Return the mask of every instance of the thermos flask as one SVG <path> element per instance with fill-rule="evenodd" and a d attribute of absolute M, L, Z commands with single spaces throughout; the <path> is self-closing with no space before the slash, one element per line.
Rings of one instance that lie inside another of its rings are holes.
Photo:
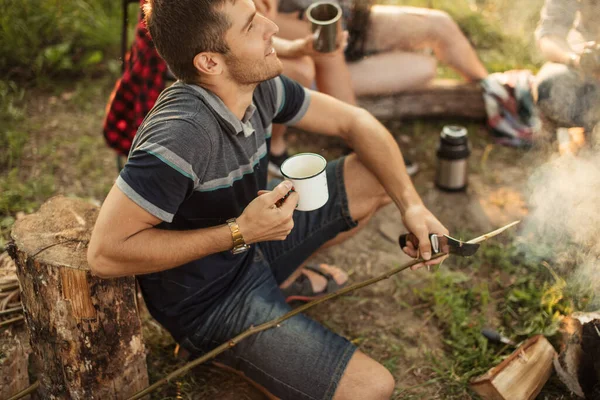
<path fill-rule="evenodd" d="M 437 166 L 435 179 L 435 183 L 438 188 L 447 191 L 462 191 L 466 189 L 468 182 L 468 158 L 471 152 L 470 146 L 467 135 L 467 128 L 460 126 L 444 126 L 440 136 L 439 145 L 437 151 Z"/>

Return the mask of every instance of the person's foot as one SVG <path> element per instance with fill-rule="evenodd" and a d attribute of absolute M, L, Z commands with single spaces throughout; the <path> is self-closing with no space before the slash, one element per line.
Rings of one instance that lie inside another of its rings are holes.
<path fill-rule="evenodd" d="M 290 285 L 280 288 L 285 296 L 288 303 L 297 301 L 306 302 L 333 292 L 345 286 L 348 281 L 348 275 L 340 268 L 323 264 L 313 264 L 305 266 L 301 269 L 300 274 Z"/>
<path fill-rule="evenodd" d="M 278 155 L 269 154 L 268 172 L 274 176 L 279 178 L 283 178 L 283 175 L 281 173 L 280 168 L 283 163 L 286 159 L 290 157 L 290 156 L 286 149 L 282 154 Z"/>
<path fill-rule="evenodd" d="M 310 281 L 314 292 L 317 293 L 325 291 L 327 287 L 328 281 L 326 274 L 330 274 L 336 284 L 341 286 L 348 282 L 348 275 L 340 268 L 326 264 L 318 264 L 318 266 L 313 266 L 310 268 L 302 268 L 301 273 L 306 276 Z M 313 270 L 318 267 L 318 271 Z"/>

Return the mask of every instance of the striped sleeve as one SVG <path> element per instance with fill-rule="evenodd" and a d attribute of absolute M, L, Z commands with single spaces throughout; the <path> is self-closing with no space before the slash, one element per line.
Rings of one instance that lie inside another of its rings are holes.
<path fill-rule="evenodd" d="M 293 125 L 302 119 L 308 109 L 310 102 L 310 95 L 308 91 L 298 83 L 282 75 L 274 79 L 276 94 L 274 123 Z"/>
<path fill-rule="evenodd" d="M 191 163 L 186 161 L 201 158 L 190 154 L 186 154 L 186 149 L 195 149 L 199 146 L 185 146 L 185 140 L 176 143 L 162 142 L 154 143 L 147 141 L 133 149 L 125 166 L 119 176 L 116 183 L 118 188 L 129 198 L 146 211 L 165 222 L 172 222 L 174 217 L 183 201 L 192 195 L 194 189 L 199 183 L 199 179 Z M 170 124 L 171 138 L 186 137 L 188 132 L 177 132 L 176 125 Z M 210 149 L 205 149 L 205 154 L 200 157 L 205 160 L 210 157 Z"/>

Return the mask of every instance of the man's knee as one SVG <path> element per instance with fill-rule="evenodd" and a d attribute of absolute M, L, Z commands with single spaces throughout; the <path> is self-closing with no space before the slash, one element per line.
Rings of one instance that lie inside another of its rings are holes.
<path fill-rule="evenodd" d="M 387 369 L 360 351 L 356 351 L 346 369 L 341 379 L 334 396 L 334 400 L 344 400 L 365 399 L 380 400 L 388 399 L 392 396 L 395 386 L 395 382 L 393 377 Z"/>

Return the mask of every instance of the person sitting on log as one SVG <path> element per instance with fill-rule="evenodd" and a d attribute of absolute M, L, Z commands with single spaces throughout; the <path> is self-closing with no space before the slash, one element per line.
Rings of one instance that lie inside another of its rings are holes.
<path fill-rule="evenodd" d="M 546 0 L 541 15 L 535 34 L 538 47 L 547 61 L 536 76 L 537 104 L 546 120 L 558 127 L 574 127 L 583 128 L 587 133 L 591 132 L 600 120 L 600 41 L 600 27 L 597 22 L 600 18 L 600 2 L 593 0 Z"/>
<path fill-rule="evenodd" d="M 423 8 L 387 5 L 374 5 L 371 0 L 332 0 L 342 7 L 343 25 L 349 32 L 348 45 L 344 50 L 319 59 L 316 77 L 317 88 L 321 91 L 351 104 L 356 104 L 356 97 L 368 95 L 388 95 L 424 86 L 436 76 L 437 60 L 447 64 L 458 72 L 468 81 L 479 81 L 487 77 L 488 73 L 468 40 L 451 17 L 443 11 Z M 280 37 L 288 39 L 303 38 L 310 34 L 310 27 L 304 12 L 313 1 L 309 0 L 258 0 L 257 3 L 268 4 L 264 10 L 280 27 Z M 271 157 L 274 171 L 288 156 L 283 131 L 273 130 Z M 407 166 L 411 173 L 416 173 L 417 165 L 411 162 Z M 427 48 L 433 51 L 433 56 L 424 53 Z"/>
<path fill-rule="evenodd" d="M 420 239 L 418 250 L 428 265 L 438 264 L 444 257 L 431 258 L 430 233 L 447 234 L 447 230 L 424 205 L 405 170 L 402 154 L 390 132 L 366 111 L 306 88 L 280 74 L 283 68 L 271 44 L 278 25 L 257 12 L 252 0 L 149 0 L 145 9 L 147 25 L 157 49 L 179 81 L 163 91 L 137 132 L 127 162 L 101 208 L 89 243 L 88 260 L 93 273 L 105 278 L 136 274 L 149 312 L 195 357 L 249 329 L 291 311 L 283 292 L 315 250 L 340 242 L 357 232 L 384 205 L 395 202 L 406 228 Z M 394 379 L 386 368 L 355 348 L 354 344 L 300 313 L 275 328 L 257 334 L 221 354 L 216 360 L 237 370 L 278 398 L 389 399 L 394 389 Z M 322 208 L 305 212 L 295 211 L 299 197 L 287 179 L 267 192 L 267 167 L 271 125 L 275 122 L 344 139 L 356 152 L 327 164 L 326 171 L 329 199 Z M 411 246 L 402 250 L 416 258 L 417 249 Z"/>

